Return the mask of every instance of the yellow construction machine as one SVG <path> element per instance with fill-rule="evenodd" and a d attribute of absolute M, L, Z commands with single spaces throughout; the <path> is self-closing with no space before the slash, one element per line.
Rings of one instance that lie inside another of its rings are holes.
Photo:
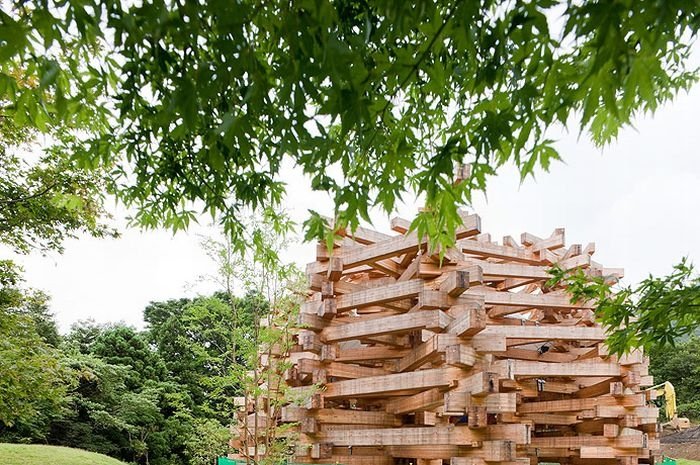
<path fill-rule="evenodd" d="M 669 381 L 653 386 L 645 390 L 650 392 L 649 400 L 653 400 L 660 397 L 665 397 L 665 412 L 668 422 L 660 424 L 662 428 L 669 427 L 679 431 L 687 429 L 690 427 L 690 422 L 688 418 L 680 417 L 677 416 L 677 408 L 675 388 Z"/>

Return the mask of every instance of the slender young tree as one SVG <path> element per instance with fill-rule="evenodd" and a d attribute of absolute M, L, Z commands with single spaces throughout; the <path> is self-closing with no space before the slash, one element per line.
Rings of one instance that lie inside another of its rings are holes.
<path fill-rule="evenodd" d="M 232 294 L 236 285 L 250 296 L 258 297 L 245 300 L 246 312 L 253 317 L 249 325 L 237 325 L 233 327 L 233 335 L 237 349 L 233 374 L 242 388 L 246 413 L 242 416 L 241 452 L 248 460 L 259 461 L 264 454 L 264 461 L 272 463 L 288 454 L 288 443 L 279 435 L 286 429 L 276 423 L 281 408 L 288 400 L 283 374 L 287 367 L 282 358 L 290 352 L 292 341 L 292 328 L 296 321 L 301 292 L 301 274 L 291 265 L 283 265 L 279 254 L 289 245 L 286 236 L 277 234 L 271 226 L 269 217 L 251 216 L 246 225 L 249 230 L 254 231 L 254 238 L 262 247 L 247 250 L 242 254 L 232 251 L 230 244 L 224 241 L 206 240 L 204 244 L 206 253 L 218 263 L 219 277 L 215 281 L 227 287 L 233 298 L 240 299 Z M 255 414 L 250 425 L 246 407 L 251 404 L 255 406 Z M 264 250 L 265 254 L 259 254 L 256 250 Z"/>

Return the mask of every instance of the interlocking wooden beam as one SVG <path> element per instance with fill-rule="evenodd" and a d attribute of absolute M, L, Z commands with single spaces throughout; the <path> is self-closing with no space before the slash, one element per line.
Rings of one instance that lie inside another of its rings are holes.
<path fill-rule="evenodd" d="M 653 382 L 648 372 L 648 361 L 640 351 L 620 358 L 607 354 L 604 344 L 606 333 L 594 318 L 595 302 L 573 302 L 564 282 L 549 286 L 552 264 L 564 270 L 580 269 L 585 275 L 613 281 L 623 275 L 621 269 L 607 268 L 591 259 L 595 246 L 567 245 L 563 228 L 546 235 L 522 233 L 520 243 L 506 235 L 500 245 L 482 230 L 478 215 L 463 215 L 464 223 L 454 238 L 456 246 L 442 251 L 431 249 L 425 239 L 410 231 L 410 220 L 392 219 L 393 236 L 361 226 L 354 231 L 339 230 L 332 250 L 317 248 L 317 261 L 306 267 L 310 286 L 299 316 L 300 329 L 285 363 L 276 360 L 287 352 L 280 343 L 271 349 L 272 357 L 262 359 L 269 370 L 281 370 L 299 406 L 290 406 L 264 420 L 293 423 L 301 445 L 292 462 L 355 465 L 395 465 L 396 460 L 417 465 L 441 465 L 449 460 L 451 465 L 533 465 L 538 461 L 584 465 L 648 463 L 659 446 L 655 424 L 659 411 L 640 388 Z M 245 451 L 243 438 L 255 433 L 240 427 L 233 443 L 240 446 L 240 458 L 252 458 L 250 448 Z M 256 406 L 246 406 L 241 415 L 255 415 Z"/>
<path fill-rule="evenodd" d="M 452 320 L 448 315 L 441 311 L 420 311 L 402 315 L 390 316 L 382 318 L 337 326 L 330 327 L 321 332 L 321 338 L 326 342 L 336 342 L 346 340 L 358 339 L 362 337 L 401 333 L 420 329 L 439 330 L 447 327 Z"/>
<path fill-rule="evenodd" d="M 439 368 L 406 373 L 401 373 L 328 383 L 323 393 L 324 397 L 330 399 L 342 397 L 348 398 L 356 396 L 377 395 L 388 395 L 392 393 L 409 390 L 423 390 L 435 387 L 447 387 L 453 384 L 462 377 L 462 370 L 458 368 Z"/>

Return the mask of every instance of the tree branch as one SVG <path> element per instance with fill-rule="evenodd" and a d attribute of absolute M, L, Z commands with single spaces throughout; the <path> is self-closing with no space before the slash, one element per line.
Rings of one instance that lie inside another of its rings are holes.
<path fill-rule="evenodd" d="M 33 194 L 15 199 L 4 200 L 0 200 L 0 204 L 8 205 L 25 202 L 32 199 L 43 196 L 56 187 L 60 183 L 54 182 L 49 185 L 40 191 Z"/>

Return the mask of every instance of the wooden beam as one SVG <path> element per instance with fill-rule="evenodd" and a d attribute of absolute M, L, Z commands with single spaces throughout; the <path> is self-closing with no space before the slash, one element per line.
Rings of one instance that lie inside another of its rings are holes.
<path fill-rule="evenodd" d="M 585 341 L 602 341 L 606 339 L 605 331 L 600 327 L 563 326 L 559 325 L 526 326 L 492 325 L 488 325 L 478 336 L 493 336 L 500 335 L 511 338 L 538 340 L 562 340 Z"/>
<path fill-rule="evenodd" d="M 533 422 L 535 424 L 571 426 L 583 422 L 574 414 L 561 414 L 535 413 L 533 414 L 520 414 L 516 417 L 514 417 L 512 421 L 520 421 L 524 420 Z"/>
<path fill-rule="evenodd" d="M 392 259 L 379 260 L 381 261 L 371 262 L 370 265 L 371 267 L 386 274 L 397 278 L 401 276 L 404 270 L 401 266 Z"/>
<path fill-rule="evenodd" d="M 455 391 L 463 392 L 467 392 L 474 396 L 482 396 L 497 392 L 499 391 L 498 375 L 495 373 L 481 371 L 465 378 L 459 379 Z"/>
<path fill-rule="evenodd" d="M 476 432 L 466 427 L 414 427 L 412 428 L 395 428 L 352 430 L 329 431 L 318 435 L 321 440 L 333 443 L 336 446 L 367 446 L 376 445 L 391 446 L 414 445 L 467 445 L 485 438 L 485 433 Z"/>
<path fill-rule="evenodd" d="M 517 405 L 517 393 L 493 393 L 482 396 L 472 396 L 469 392 L 450 391 L 445 394 L 444 409 L 445 415 L 464 415 L 471 406 L 485 407 L 488 414 L 515 413 Z"/>
<path fill-rule="evenodd" d="M 454 271 L 447 273 L 446 278 L 441 282 L 439 290 L 446 293 L 452 297 L 457 297 L 465 292 L 469 288 L 470 282 L 470 273 L 467 271 Z"/>
<path fill-rule="evenodd" d="M 469 304 L 452 307 L 450 314 L 456 317 L 445 329 L 446 333 L 454 334 L 462 337 L 473 336 L 482 331 L 486 326 L 486 315 L 482 306 Z"/>
<path fill-rule="evenodd" d="M 334 342 L 355 339 L 370 336 L 375 336 L 399 333 L 411 331 L 419 329 L 441 329 L 447 327 L 453 318 L 441 311 L 420 311 L 402 315 L 391 316 L 365 321 L 330 327 L 321 332 L 321 339 L 327 342 Z"/>
<path fill-rule="evenodd" d="M 467 291 L 464 295 L 471 296 L 483 296 L 486 305 L 502 305 L 520 307 L 553 308 L 569 309 L 574 308 L 594 308 L 594 302 L 584 302 L 572 303 L 569 295 L 538 294 L 503 292 L 487 290 L 486 288 L 475 288 Z"/>
<path fill-rule="evenodd" d="M 572 394 L 577 392 L 579 388 L 578 384 L 573 382 L 565 382 L 549 380 L 542 380 L 545 382 L 540 382 L 524 380 L 501 379 L 500 384 L 503 389 L 512 389 L 521 391 L 523 396 L 528 397 L 539 397 L 540 393 Z"/>
<path fill-rule="evenodd" d="M 380 376 L 390 374 L 390 372 L 382 368 L 370 367 L 354 364 L 333 362 L 325 363 L 318 360 L 302 359 L 297 362 L 297 368 L 300 373 L 312 374 L 315 370 L 324 369 L 328 376 L 345 379 L 354 379 L 372 376 Z"/>
<path fill-rule="evenodd" d="M 643 394 L 635 394 L 620 399 L 604 396 L 594 398 L 574 399 L 570 399 L 551 401 L 529 402 L 520 404 L 518 408 L 518 413 L 539 413 L 572 412 L 593 409 L 599 406 L 629 407 L 644 406 L 646 402 Z"/>
<path fill-rule="evenodd" d="M 453 384 L 462 377 L 460 368 L 438 368 L 406 373 L 402 373 L 329 383 L 326 386 L 323 396 L 328 399 L 336 398 L 375 395 L 390 395 L 397 392 L 409 390 L 425 390 L 435 387 L 447 387 Z"/>
<path fill-rule="evenodd" d="M 581 377 L 620 376 L 621 372 L 620 366 L 616 364 L 603 362 L 571 363 L 552 363 L 532 361 L 513 360 L 496 361 L 492 368 L 499 371 L 505 377 L 512 379 L 519 377 Z"/>
<path fill-rule="evenodd" d="M 578 359 L 578 355 L 576 353 L 547 351 L 542 353 L 538 350 L 534 350 L 514 348 L 510 348 L 502 353 L 493 354 L 506 359 L 512 359 L 547 362 L 558 363 L 565 363 L 572 362 Z"/>
<path fill-rule="evenodd" d="M 529 444 L 529 428 L 525 425 L 513 424 L 511 425 L 492 425 L 484 430 L 473 430 L 465 426 L 450 426 L 372 429 L 327 431 L 319 434 L 318 438 L 323 441 L 332 443 L 336 446 L 368 446 L 381 445 L 385 446 L 436 445 L 469 445 L 478 441 L 491 440 L 507 440 L 512 439 L 515 444 Z"/>
<path fill-rule="evenodd" d="M 396 415 L 380 411 L 366 411 L 343 409 L 313 409 L 313 410 L 290 406 L 284 406 L 281 411 L 281 422 L 298 422 L 305 418 L 313 418 L 323 424 L 335 424 L 364 425 L 388 427 L 396 427 L 401 425 L 401 420 Z"/>
<path fill-rule="evenodd" d="M 365 362 L 379 360 L 384 360 L 399 359 L 404 357 L 409 353 L 409 349 L 401 349 L 390 347 L 370 347 L 363 346 L 355 348 L 339 348 L 333 356 L 333 360 L 340 362 Z"/>
<path fill-rule="evenodd" d="M 478 361 L 478 356 L 475 350 L 471 347 L 464 344 L 457 344 L 447 348 L 445 358 L 445 363 L 448 365 L 466 368 L 472 367 Z"/>
<path fill-rule="evenodd" d="M 337 311 L 341 312 L 357 308 L 380 304 L 417 296 L 425 287 L 425 283 L 421 280 L 410 280 L 380 287 L 365 289 L 358 291 L 345 294 L 337 297 L 336 302 Z"/>
<path fill-rule="evenodd" d="M 329 321 L 322 318 L 315 314 L 300 312 L 298 315 L 297 323 L 297 327 L 317 332 L 328 326 L 329 326 Z"/>
<path fill-rule="evenodd" d="M 433 459 L 437 458 L 449 460 L 450 457 L 466 453 L 471 448 L 467 446 L 447 445 L 404 445 L 400 446 L 389 446 L 385 448 L 391 456 L 395 458 L 418 459 Z"/>
<path fill-rule="evenodd" d="M 575 397 L 579 398 L 594 397 L 611 393 L 611 384 L 618 384 L 613 382 L 613 378 L 607 378 L 602 381 L 583 387 L 575 393 Z"/>
<path fill-rule="evenodd" d="M 341 257 L 335 256 L 331 256 L 327 262 L 324 263 L 327 265 L 327 271 L 326 276 L 329 281 L 338 281 L 343 273 L 343 262 Z"/>
<path fill-rule="evenodd" d="M 340 229 L 336 231 L 341 237 L 348 237 L 359 244 L 367 245 L 392 239 L 394 236 L 376 231 L 372 229 L 359 226 L 357 226 L 354 230 Z"/>
<path fill-rule="evenodd" d="M 542 250 L 554 250 L 559 249 L 565 246 L 565 232 L 563 228 L 556 230 L 549 238 L 540 240 L 533 243 L 530 247 L 533 252 L 538 252 Z"/>
<path fill-rule="evenodd" d="M 398 372 L 404 372 L 416 369 L 433 359 L 440 353 L 440 345 L 438 335 L 432 337 L 427 341 L 419 345 L 412 350 L 403 358 L 398 361 L 396 366 Z"/>
<path fill-rule="evenodd" d="M 389 400 L 386 404 L 386 411 L 395 414 L 401 414 L 423 410 L 428 410 L 442 405 L 444 401 L 444 396 L 440 389 L 434 388 L 411 396 L 401 397 Z"/>
<path fill-rule="evenodd" d="M 540 265 L 543 262 L 537 256 L 528 250 L 518 249 L 510 247 L 478 242 L 474 240 L 461 240 L 457 242 L 457 247 L 463 252 L 467 254 L 480 256 L 488 258 L 496 258 L 530 264 Z"/>
<path fill-rule="evenodd" d="M 416 231 L 406 235 L 397 237 L 370 245 L 357 250 L 353 249 L 342 255 L 342 261 L 344 269 L 348 269 L 373 262 L 415 251 L 424 247 L 427 243 L 427 238 L 419 239 Z M 464 219 L 463 225 L 458 228 L 456 233 L 457 239 L 469 237 L 479 233 L 481 228 L 479 215 L 470 215 Z"/>
<path fill-rule="evenodd" d="M 530 279 L 547 280 L 552 277 L 548 272 L 548 267 L 508 263 L 493 263 L 481 260 L 469 260 L 464 264 L 458 264 L 457 270 L 463 267 L 475 265 L 481 267 L 483 275 L 486 280 L 496 278 L 515 278 Z"/>
<path fill-rule="evenodd" d="M 392 230 L 401 234 L 405 234 L 410 230 L 411 221 L 399 217 L 395 217 L 390 220 L 390 227 Z"/>
<path fill-rule="evenodd" d="M 617 438 L 608 438 L 601 436 L 567 436 L 537 437 L 531 439 L 531 447 L 577 449 L 588 446 L 604 446 L 626 448 L 643 448 L 646 442 L 645 436 L 641 433 L 637 435 L 625 436 L 621 436 Z"/>

